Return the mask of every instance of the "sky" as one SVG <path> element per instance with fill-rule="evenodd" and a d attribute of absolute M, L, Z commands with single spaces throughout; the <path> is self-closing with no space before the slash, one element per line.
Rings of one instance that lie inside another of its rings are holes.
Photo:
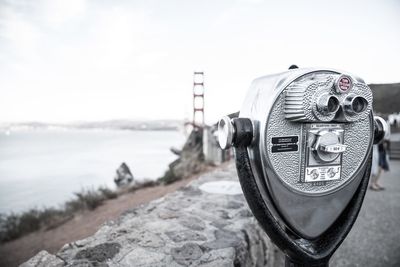
<path fill-rule="evenodd" d="M 302 67 L 326 67 L 346 70 L 361 77 L 368 83 L 385 83 L 400 82 L 400 0 L 324 1 L 200 0 L 141 1 L 61 0 L 13 0 L 8 1 L 0 0 L 0 122 L 34 121 L 51 122 L 96 121 L 115 119 L 192 119 L 192 105 L 193 71 L 205 71 L 205 117 L 207 123 L 213 123 L 226 114 L 239 110 L 247 90 L 252 80 L 260 76 L 285 71 L 292 63 Z"/>

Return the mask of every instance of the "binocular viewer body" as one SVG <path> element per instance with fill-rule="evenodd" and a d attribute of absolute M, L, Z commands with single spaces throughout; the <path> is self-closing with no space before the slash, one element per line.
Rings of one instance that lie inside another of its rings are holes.
<path fill-rule="evenodd" d="M 351 74 L 331 69 L 294 69 L 282 73 L 261 77 L 252 82 L 238 117 L 233 119 L 225 117 L 219 122 L 219 141 L 222 148 L 234 146 L 237 170 L 245 196 L 253 213 L 265 230 L 280 248 L 300 262 L 326 262 L 347 234 L 355 220 L 361 205 L 368 182 L 373 144 L 382 140 L 387 126 L 385 121 L 373 115 L 372 108 L 372 92 L 362 79 Z"/>
<path fill-rule="evenodd" d="M 356 77 L 330 70 L 306 70 L 298 69 L 275 75 L 262 77 L 253 81 L 239 116 L 251 120 L 253 124 L 253 142 L 247 148 L 256 180 L 260 187 L 268 190 L 262 190 L 263 197 L 267 202 L 271 199 L 279 212 L 276 211 L 295 232 L 307 238 L 315 238 L 325 231 L 334 221 L 348 203 L 352 195 L 347 192 L 354 192 L 362 179 L 372 147 L 374 121 L 371 113 L 372 93 L 362 80 Z M 362 112 L 353 114 L 346 110 L 348 99 L 354 96 L 364 98 L 368 103 Z M 335 90 L 339 79 L 345 77 L 352 80 L 347 91 Z M 327 108 L 327 112 L 318 109 L 322 101 L 332 97 L 334 108 Z"/>

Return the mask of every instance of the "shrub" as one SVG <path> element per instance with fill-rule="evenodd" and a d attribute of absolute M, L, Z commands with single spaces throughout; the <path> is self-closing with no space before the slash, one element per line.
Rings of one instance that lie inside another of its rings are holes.
<path fill-rule="evenodd" d="M 99 187 L 99 189 L 98 189 L 106 199 L 114 199 L 118 197 L 118 195 L 115 191 L 108 189 L 110 188 L 103 187 Z"/>
<path fill-rule="evenodd" d="M 16 238 L 20 236 L 20 231 L 18 230 L 19 218 L 16 214 L 11 214 L 7 216 L 3 216 L 2 215 L 0 224 L 1 234 L 0 232 L 1 241 L 8 241 Z"/>
<path fill-rule="evenodd" d="M 163 184 L 170 184 L 177 181 L 182 179 L 182 177 L 180 177 L 176 176 L 174 172 L 170 169 L 168 169 L 164 174 L 164 175 L 157 180 L 159 182 Z"/>
<path fill-rule="evenodd" d="M 129 192 L 135 192 L 136 190 L 154 186 L 159 185 L 159 182 L 157 181 L 150 180 L 146 180 L 141 182 L 136 182 L 133 186 L 129 187 Z"/>
<path fill-rule="evenodd" d="M 24 233 L 29 233 L 36 230 L 40 228 L 41 224 L 41 222 L 39 218 L 40 217 L 40 213 L 41 212 L 36 209 L 32 209 L 20 215 L 18 224 L 19 232 Z"/>
<path fill-rule="evenodd" d="M 105 198 L 100 192 L 92 190 L 83 190 L 80 192 L 75 194 L 80 202 L 83 204 L 84 208 L 91 210 L 93 210 L 104 202 Z"/>
<path fill-rule="evenodd" d="M 34 209 L 29 210 L 20 214 L 12 213 L 8 215 L 0 214 L 0 242 L 10 241 L 24 235 L 43 228 L 47 230 L 54 228 L 64 223 L 73 217 L 74 213 L 85 210 L 93 210 L 102 204 L 107 199 L 112 199 L 118 196 L 116 192 L 104 187 L 100 187 L 98 190 L 88 189 L 74 194 L 75 198 L 66 202 L 63 208 L 59 209 L 52 208 Z"/>

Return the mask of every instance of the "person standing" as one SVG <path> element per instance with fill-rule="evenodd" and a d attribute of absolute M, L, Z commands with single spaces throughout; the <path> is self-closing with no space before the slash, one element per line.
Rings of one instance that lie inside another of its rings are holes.
<path fill-rule="evenodd" d="M 389 165 L 389 159 L 390 141 L 386 139 L 382 143 L 378 144 L 378 145 L 377 149 L 374 149 L 373 158 L 373 162 L 371 182 L 370 189 L 377 191 L 380 190 L 384 190 L 384 187 L 379 184 L 379 181 L 383 172 L 387 172 L 390 170 Z M 374 162 L 378 164 L 378 168 L 374 170 Z"/>

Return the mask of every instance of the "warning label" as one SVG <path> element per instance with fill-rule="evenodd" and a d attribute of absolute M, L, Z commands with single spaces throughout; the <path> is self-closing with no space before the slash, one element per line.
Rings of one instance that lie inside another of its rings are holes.
<path fill-rule="evenodd" d="M 287 152 L 291 152 L 298 151 L 298 136 L 285 136 L 283 137 L 272 137 L 271 144 L 272 142 L 272 146 L 271 151 L 273 153 Z"/>
<path fill-rule="evenodd" d="M 321 166 L 317 167 L 307 167 L 305 171 L 305 182 L 316 182 L 325 181 L 336 180 L 340 179 L 341 175 L 341 166 Z"/>
<path fill-rule="evenodd" d="M 272 137 L 272 144 L 284 144 L 297 143 L 298 141 L 298 136 L 287 136 L 285 137 Z"/>

